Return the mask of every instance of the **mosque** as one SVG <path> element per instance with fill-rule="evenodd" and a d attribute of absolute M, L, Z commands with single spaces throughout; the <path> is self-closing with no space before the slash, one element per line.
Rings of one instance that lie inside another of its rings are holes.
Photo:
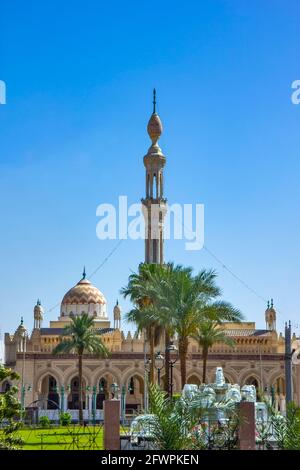
<path fill-rule="evenodd" d="M 22 321 L 13 334 L 5 333 L 5 364 L 19 373 L 22 384 L 20 395 L 25 407 L 38 409 L 40 415 L 52 415 L 59 409 L 69 411 L 75 419 L 78 414 L 79 394 L 78 385 L 77 358 L 71 354 L 53 355 L 52 350 L 58 343 L 63 329 L 71 320 L 72 316 L 85 312 L 94 318 L 94 324 L 111 354 L 108 359 L 101 359 L 85 354 L 83 364 L 84 390 L 83 406 L 85 420 L 91 416 L 92 406 L 96 407 L 97 418 L 101 418 L 104 400 L 110 396 L 111 385 L 115 382 L 124 393 L 126 413 L 134 413 L 140 410 L 145 402 L 145 379 L 147 372 L 147 345 L 143 333 L 135 334 L 129 332 L 125 335 L 121 329 L 121 308 L 118 302 L 110 312 L 104 294 L 87 279 L 84 271 L 82 277 L 63 297 L 58 318 L 50 321 L 49 326 L 44 326 L 44 310 L 39 299 L 33 309 L 33 329 L 28 331 Z M 210 350 L 207 367 L 208 380 L 214 382 L 214 371 L 217 366 L 223 366 L 225 379 L 231 383 L 246 384 L 254 384 L 257 389 L 264 390 L 268 393 L 273 390 L 276 406 L 280 411 L 285 411 L 285 398 L 284 337 L 276 331 L 276 311 L 271 300 L 265 312 L 265 329 L 257 329 L 254 322 L 225 323 L 226 334 L 236 340 L 233 348 L 225 344 L 215 344 Z M 166 200 L 164 196 L 164 169 L 166 161 L 158 142 L 163 130 L 160 118 L 156 111 L 156 102 L 154 93 L 154 108 L 147 127 L 151 145 L 143 160 L 146 172 L 145 185 L 145 196 L 142 200 L 145 217 L 148 217 L 148 229 L 151 234 L 151 208 L 153 204 L 159 207 L 159 215 L 155 229 L 156 237 L 147 236 L 145 240 L 145 263 L 164 263 L 164 216 L 166 212 Z M 187 383 L 201 384 L 202 366 L 202 356 L 197 343 L 190 339 L 187 366 Z M 293 400 L 300 405 L 300 366 L 293 366 Z M 180 392 L 180 372 L 179 361 L 174 365 L 173 378 L 174 392 Z M 7 381 L 2 384 L 2 392 L 12 385 Z M 164 344 L 157 349 L 164 351 Z M 296 341 L 295 334 L 291 341 Z"/>

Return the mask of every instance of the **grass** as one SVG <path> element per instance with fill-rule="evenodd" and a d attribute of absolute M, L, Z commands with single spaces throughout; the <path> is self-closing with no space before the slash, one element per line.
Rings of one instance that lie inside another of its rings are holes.
<path fill-rule="evenodd" d="M 90 426 L 82 427 L 74 425 L 70 425 L 72 426 L 44 428 L 29 428 L 21 429 L 18 433 L 24 441 L 23 449 L 26 450 L 96 450 L 103 449 L 103 427 L 99 426 Z"/>

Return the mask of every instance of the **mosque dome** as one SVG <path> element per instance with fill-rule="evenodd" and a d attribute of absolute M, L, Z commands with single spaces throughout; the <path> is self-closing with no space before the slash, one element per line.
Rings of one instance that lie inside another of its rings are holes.
<path fill-rule="evenodd" d="M 92 284 L 86 277 L 85 270 L 82 279 L 64 295 L 61 304 L 61 316 L 79 315 L 83 313 L 88 313 L 95 317 L 106 317 L 106 299 L 99 289 Z"/>

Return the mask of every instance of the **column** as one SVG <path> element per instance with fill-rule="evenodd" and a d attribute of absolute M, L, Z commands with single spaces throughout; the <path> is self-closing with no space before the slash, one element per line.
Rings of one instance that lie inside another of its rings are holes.
<path fill-rule="evenodd" d="M 238 435 L 239 445 L 240 450 L 256 450 L 255 437 L 255 402 L 239 402 L 239 413 L 240 419 Z"/>
<path fill-rule="evenodd" d="M 105 400 L 104 403 L 104 450 L 120 450 L 120 401 L 112 399 L 113 400 Z"/>

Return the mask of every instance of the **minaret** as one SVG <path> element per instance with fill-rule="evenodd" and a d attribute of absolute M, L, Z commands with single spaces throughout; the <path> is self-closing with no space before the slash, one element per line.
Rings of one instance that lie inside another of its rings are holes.
<path fill-rule="evenodd" d="M 142 200 L 143 208 L 143 212 L 145 220 L 145 263 L 163 264 L 164 260 L 163 246 L 164 242 L 163 232 L 164 230 L 164 217 L 166 213 L 166 200 L 163 196 L 164 180 L 163 169 L 167 160 L 159 147 L 158 142 L 163 130 L 161 121 L 159 116 L 156 112 L 156 92 L 154 88 L 153 93 L 153 112 L 148 123 L 147 130 L 151 140 L 152 144 L 144 158 L 144 163 L 146 170 L 146 197 Z"/>
<path fill-rule="evenodd" d="M 42 302 L 38 299 L 36 304 L 34 308 L 34 329 L 41 329 L 42 325 L 43 318 L 43 314 L 44 312 L 41 303 Z"/>
<path fill-rule="evenodd" d="M 113 310 L 114 318 L 114 328 L 117 329 L 121 329 L 121 309 L 119 305 L 119 304 L 117 299 L 116 305 L 115 305 Z"/>
<path fill-rule="evenodd" d="M 270 331 L 276 331 L 276 312 L 274 308 L 273 299 L 271 299 L 271 305 L 268 300 L 267 308 L 265 312 L 266 329 Z"/>

